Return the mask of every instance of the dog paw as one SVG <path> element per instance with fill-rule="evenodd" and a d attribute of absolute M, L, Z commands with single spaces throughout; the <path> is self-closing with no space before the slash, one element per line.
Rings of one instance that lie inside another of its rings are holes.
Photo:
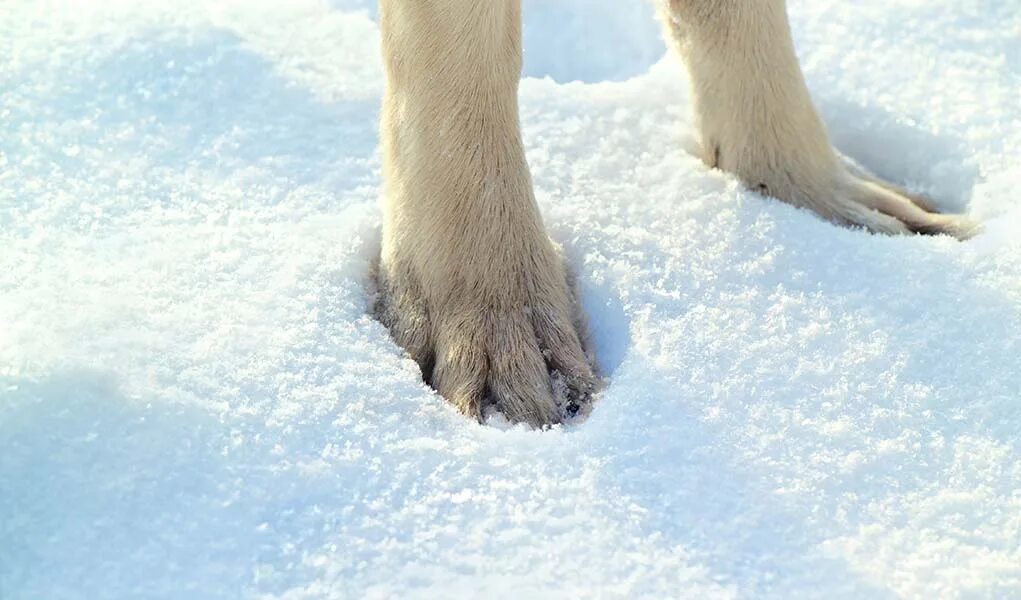
<path fill-rule="evenodd" d="M 492 405 L 511 421 L 542 427 L 564 421 L 585 409 L 598 382 L 582 344 L 580 312 L 562 273 L 531 273 L 526 269 L 517 275 L 517 284 L 509 285 L 491 280 L 457 284 L 452 277 L 445 288 L 442 283 L 425 286 L 415 272 L 392 266 L 379 268 L 380 295 L 376 308 L 377 317 L 388 327 L 393 337 L 420 365 L 425 380 L 468 417 L 481 421 L 485 410 Z"/>
<path fill-rule="evenodd" d="M 921 234 L 928 235 L 948 235 L 960 240 L 965 240 L 981 232 L 982 226 L 962 215 L 939 213 L 928 200 L 857 169 L 845 169 L 824 161 L 820 170 L 805 167 L 810 161 L 791 159 L 780 168 L 773 165 L 742 165 L 734 170 L 746 185 L 763 194 L 812 211 L 833 222 L 852 227 L 861 227 L 875 233 L 891 235 Z"/>
<path fill-rule="evenodd" d="M 912 233 L 928 235 L 947 235 L 960 240 L 969 239 L 982 231 L 982 226 L 963 215 L 939 213 L 927 199 L 910 193 L 897 186 L 870 176 L 864 177 L 849 174 L 848 199 L 852 202 L 865 209 L 867 217 L 856 223 L 882 233 Z M 872 226 L 877 214 L 880 219 L 894 219 L 893 232 L 889 228 Z"/>

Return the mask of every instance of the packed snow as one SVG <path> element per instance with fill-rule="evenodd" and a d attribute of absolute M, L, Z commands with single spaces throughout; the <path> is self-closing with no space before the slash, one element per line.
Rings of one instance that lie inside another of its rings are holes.
<path fill-rule="evenodd" d="M 791 24 L 808 83 L 838 147 L 867 168 L 986 222 L 986 233 L 966 243 L 934 237 L 885 237 L 834 227 L 809 214 L 755 194 L 695 159 L 683 66 L 665 50 L 650 4 L 633 0 L 526 0 L 526 74 L 521 86 L 523 132 L 543 217 L 578 277 L 606 387 L 585 421 L 545 431 L 470 423 L 423 383 L 420 371 L 367 313 L 373 294 L 368 272 L 380 244 L 377 114 L 383 80 L 374 0 L 209 1 L 4 0 L 0 8 L 0 598 L 414 598 L 465 597 L 746 598 L 1021 597 L 1021 5 L 1012 0 L 790 0 Z"/>

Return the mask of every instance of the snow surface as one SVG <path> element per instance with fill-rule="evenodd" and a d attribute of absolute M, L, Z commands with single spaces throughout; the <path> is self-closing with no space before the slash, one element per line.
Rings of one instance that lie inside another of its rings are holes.
<path fill-rule="evenodd" d="M 1021 3 L 1013 0 L 791 0 L 792 23 L 807 79 L 837 145 L 869 168 L 987 222 L 988 233 L 964 244 L 943 238 L 873 236 L 828 225 L 811 215 L 757 195 L 694 159 L 682 67 L 664 51 L 649 4 L 632 0 L 526 0 L 526 77 L 521 89 L 524 134 L 543 216 L 580 278 L 607 387 L 586 422 L 543 433 L 470 424 L 423 384 L 418 370 L 368 315 L 367 270 L 379 246 L 377 114 L 382 78 L 373 0 L 190 2 L 3 0 L 0 17 L 0 598 L 647 597 L 1021 597 Z"/>

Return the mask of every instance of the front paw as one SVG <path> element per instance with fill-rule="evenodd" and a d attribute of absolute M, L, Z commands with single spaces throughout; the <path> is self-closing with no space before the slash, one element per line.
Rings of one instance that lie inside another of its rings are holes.
<path fill-rule="evenodd" d="M 780 160 L 775 157 L 786 156 L 780 152 L 761 152 L 762 156 L 770 156 L 774 158 L 747 161 L 731 166 L 718 165 L 719 156 L 714 156 L 715 166 L 734 171 L 747 186 L 758 192 L 813 211 L 822 217 L 838 224 L 865 228 L 871 232 L 892 235 L 907 234 L 948 235 L 963 241 L 983 231 L 981 226 L 962 215 L 940 214 L 930 202 L 895 185 L 879 179 L 855 167 L 849 168 L 832 160 L 810 160 L 799 154 Z"/>
<path fill-rule="evenodd" d="M 936 211 L 928 200 L 909 193 L 894 185 L 870 176 L 842 173 L 838 183 L 832 190 L 819 193 L 818 209 L 823 215 L 830 214 L 836 221 L 853 226 L 861 226 L 873 232 L 892 235 L 903 234 L 946 235 L 961 240 L 969 239 L 982 231 L 982 226 L 963 215 L 943 214 Z"/>
<path fill-rule="evenodd" d="M 596 386 L 596 377 L 582 346 L 577 308 L 561 273 L 552 278 L 523 274 L 522 281 L 554 281 L 553 287 L 502 284 L 495 281 L 438 291 L 436 281 L 427 287 L 416 273 L 391 266 L 380 270 L 380 299 L 376 308 L 378 318 L 388 327 L 395 340 L 420 364 L 426 381 L 465 415 L 481 421 L 485 407 L 492 405 L 512 421 L 539 427 L 561 422 L 586 407 Z"/>
<path fill-rule="evenodd" d="M 963 241 L 975 236 L 983 231 L 983 226 L 963 215 L 940 213 L 930 200 L 917 194 L 912 193 L 900 186 L 887 182 L 857 168 L 851 168 L 848 173 L 851 191 L 851 198 L 863 206 L 894 218 L 909 232 L 927 235 L 947 235 Z"/>

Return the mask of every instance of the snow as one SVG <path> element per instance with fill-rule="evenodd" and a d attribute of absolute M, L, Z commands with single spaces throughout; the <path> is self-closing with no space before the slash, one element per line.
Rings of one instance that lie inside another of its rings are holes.
<path fill-rule="evenodd" d="M 987 222 L 987 233 L 965 244 L 942 238 L 873 236 L 828 225 L 809 214 L 761 197 L 693 158 L 682 66 L 664 50 L 650 4 L 625 0 L 526 0 L 526 77 L 521 86 L 523 132 L 544 218 L 578 274 L 607 386 L 587 421 L 544 432 L 470 424 L 423 384 L 417 368 L 369 316 L 368 268 L 379 247 L 377 111 L 382 82 L 373 0 L 185 2 L 7 0 L 0 16 L 0 599 L 26 598 L 747 597 L 1007 597 L 1021 594 L 1021 171 L 1021 10 L 1000 0 L 791 0 L 792 28 L 810 87 L 838 147 L 868 168 Z"/>

